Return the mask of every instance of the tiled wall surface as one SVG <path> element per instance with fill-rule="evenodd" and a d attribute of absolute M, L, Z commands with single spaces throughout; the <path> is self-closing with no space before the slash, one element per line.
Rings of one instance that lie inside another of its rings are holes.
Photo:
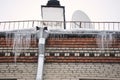
<path fill-rule="evenodd" d="M 107 63 L 46 63 L 44 69 L 44 79 L 47 80 L 81 80 L 79 79 L 90 80 L 88 79 L 92 80 L 96 79 L 97 80 L 101 79 L 102 80 L 120 80 L 120 64 L 109 63 L 105 64 Z"/>
<path fill-rule="evenodd" d="M 44 80 L 81 80 L 79 79 L 87 80 L 91 79 L 92 80 L 96 79 L 97 80 L 97 79 L 104 80 L 120 80 L 120 64 L 118 63 L 45 63 L 44 67 L 44 71 L 43 76 Z M 37 63 L 0 63 L 0 78 L 3 79 L 9 79 L 26 80 L 35 80 L 36 75 L 37 71 Z"/>
<path fill-rule="evenodd" d="M 10 79 L 25 80 L 35 80 L 36 74 L 37 70 L 36 72 L 37 68 L 37 63 L 28 63 L 30 64 L 26 63 L 0 63 L 0 79 Z"/>

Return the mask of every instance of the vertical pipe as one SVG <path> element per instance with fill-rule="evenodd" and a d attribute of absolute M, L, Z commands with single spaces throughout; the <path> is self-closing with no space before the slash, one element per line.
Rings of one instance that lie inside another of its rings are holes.
<path fill-rule="evenodd" d="M 63 20 L 64 24 L 64 29 L 66 29 L 66 24 L 65 13 L 65 8 L 63 6 L 63 14 L 64 22 Z"/>
<path fill-rule="evenodd" d="M 44 60 L 45 46 L 45 42 L 46 36 L 44 36 L 44 28 L 40 28 L 39 32 L 37 33 L 39 37 L 38 49 L 39 49 L 38 61 L 38 65 L 37 72 L 36 80 L 43 80 L 43 72 L 44 64 Z"/>
<path fill-rule="evenodd" d="M 45 43 L 45 39 L 43 38 L 41 38 L 40 37 L 38 46 L 39 50 L 38 60 L 38 64 L 37 73 L 36 80 L 43 80 L 43 73 L 44 61 L 44 57 Z"/>

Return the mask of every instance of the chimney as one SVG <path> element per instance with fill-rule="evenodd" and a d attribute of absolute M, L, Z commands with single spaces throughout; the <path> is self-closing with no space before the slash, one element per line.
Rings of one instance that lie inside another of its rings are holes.
<path fill-rule="evenodd" d="M 54 6 L 59 7 L 60 7 L 60 2 L 57 0 L 49 0 L 47 4 L 47 6 L 56 7 Z"/>
<path fill-rule="evenodd" d="M 65 29 L 66 28 L 65 25 L 65 7 L 60 5 L 60 1 L 56 0 L 49 0 L 46 5 L 42 5 L 41 8 L 41 12 L 42 16 L 41 14 L 43 21 L 45 21 L 47 22 L 42 23 L 44 24 L 47 25 L 45 26 L 49 28 L 47 29 Z M 51 23 L 47 23 L 48 20 L 49 21 L 53 21 Z M 55 21 L 57 22 L 54 22 Z"/>

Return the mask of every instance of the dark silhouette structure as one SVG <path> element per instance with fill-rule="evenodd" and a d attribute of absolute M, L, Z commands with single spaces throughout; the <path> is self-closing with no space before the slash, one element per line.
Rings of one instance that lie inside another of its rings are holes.
<path fill-rule="evenodd" d="M 47 4 L 47 6 L 51 6 L 55 7 L 56 6 L 60 6 L 60 2 L 57 0 L 49 0 Z"/>

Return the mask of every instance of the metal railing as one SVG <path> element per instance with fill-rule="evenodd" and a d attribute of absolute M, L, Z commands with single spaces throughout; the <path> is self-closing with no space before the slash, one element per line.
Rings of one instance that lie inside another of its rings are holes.
<path fill-rule="evenodd" d="M 48 29 L 64 29 L 64 22 L 62 21 L 49 21 L 33 20 L 27 20 L 25 21 L 4 21 L 0 22 L 0 31 L 6 31 L 13 30 L 26 29 L 33 28 L 37 26 L 42 27 L 48 27 Z M 93 22 L 77 21 L 66 21 L 65 23 L 66 25 L 66 29 L 73 29 L 71 30 L 75 29 L 90 30 L 106 30 L 119 31 L 120 29 L 120 22 Z"/>

